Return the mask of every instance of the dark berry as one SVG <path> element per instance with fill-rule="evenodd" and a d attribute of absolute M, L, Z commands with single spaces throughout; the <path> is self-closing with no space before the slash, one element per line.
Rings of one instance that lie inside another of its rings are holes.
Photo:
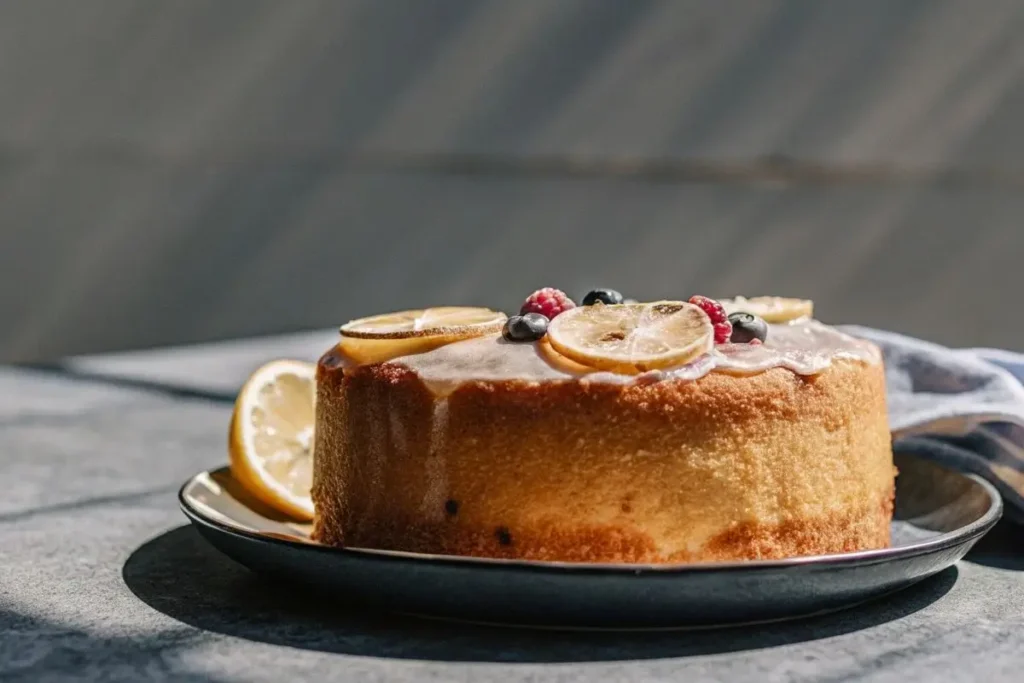
<path fill-rule="evenodd" d="M 709 317 L 714 327 L 714 343 L 719 344 L 730 342 L 732 327 L 728 317 L 722 305 L 717 301 L 708 297 L 696 295 L 689 299 L 689 303 L 697 306 L 703 310 Z"/>
<path fill-rule="evenodd" d="M 546 316 L 538 313 L 527 313 L 508 318 L 503 327 L 502 334 L 506 340 L 516 342 L 536 341 L 544 337 L 547 331 L 549 320 Z"/>
<path fill-rule="evenodd" d="M 587 293 L 582 301 L 582 306 L 590 306 L 599 303 L 609 305 L 623 304 L 623 298 L 622 294 L 615 290 L 609 289 L 596 289 Z"/>
<path fill-rule="evenodd" d="M 730 340 L 733 343 L 762 343 L 766 340 L 768 331 L 767 325 L 763 319 L 750 313 L 742 312 L 736 312 L 729 315 L 729 321 L 732 325 L 732 329 Z"/>
<path fill-rule="evenodd" d="M 520 316 L 529 313 L 538 313 L 545 316 L 550 320 L 565 311 L 575 308 L 575 304 L 563 291 L 548 287 L 537 290 L 530 295 L 523 304 L 520 310 Z"/>
<path fill-rule="evenodd" d="M 327 352 L 326 354 L 322 356 L 319 362 L 321 366 L 328 369 L 332 369 L 341 365 L 342 363 L 342 357 L 336 348 Z"/>

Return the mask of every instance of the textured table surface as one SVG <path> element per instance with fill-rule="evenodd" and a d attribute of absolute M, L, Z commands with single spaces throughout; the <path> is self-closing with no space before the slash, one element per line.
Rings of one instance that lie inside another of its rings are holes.
<path fill-rule="evenodd" d="M 6 486 L 0 501 L 0 681 L 118 680 L 247 681 L 312 680 L 369 681 L 752 681 L 1018 681 L 1024 661 L 1024 543 L 1020 529 L 1003 524 L 955 568 L 896 596 L 834 615 L 796 623 L 715 631 L 631 634 L 570 634 L 451 625 L 350 610 L 261 579 L 211 549 L 188 525 L 176 506 L 175 491 L 194 471 L 225 462 L 225 435 L 232 393 L 257 363 L 278 356 L 314 358 L 332 335 L 328 332 L 203 347 L 70 360 L 57 369 L 0 368 L 0 479 Z"/>

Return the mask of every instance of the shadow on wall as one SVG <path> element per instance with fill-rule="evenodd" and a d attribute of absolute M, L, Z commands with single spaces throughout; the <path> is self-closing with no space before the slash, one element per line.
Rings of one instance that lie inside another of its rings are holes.
<path fill-rule="evenodd" d="M 637 299 L 773 294 L 814 298 L 824 320 L 885 327 L 949 344 L 1019 347 L 1024 316 L 1014 316 L 1020 253 L 1024 253 L 1020 76 L 1014 39 L 1024 19 L 1013 3 L 761 3 L 624 2 L 620 3 L 346 1 L 175 3 L 154 7 L 139 0 L 75 4 L 53 23 L 53 0 L 0 4 L 0 27 L 20 27 L 3 36 L 0 80 L 0 321 L 0 361 L 42 361 L 73 354 L 168 345 L 332 326 L 371 313 L 443 304 L 481 304 L 513 311 L 529 291 L 550 284 L 577 296 L 595 286 L 613 287 Z"/>

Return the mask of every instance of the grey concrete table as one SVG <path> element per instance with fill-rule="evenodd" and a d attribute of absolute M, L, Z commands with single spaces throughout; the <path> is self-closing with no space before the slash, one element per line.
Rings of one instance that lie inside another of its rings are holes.
<path fill-rule="evenodd" d="M 260 361 L 279 356 L 314 358 L 334 337 L 326 332 L 202 347 L 69 360 L 54 368 L 0 368 L 0 681 L 114 680 L 247 681 L 314 680 L 365 681 L 732 681 L 1020 681 L 1024 661 L 1024 534 L 1004 523 L 965 562 L 900 595 L 830 616 L 794 623 L 716 631 L 632 634 L 535 632 L 430 622 L 350 609 L 262 579 L 212 550 L 188 525 L 176 506 L 175 491 L 196 470 L 225 462 L 225 435 L 233 391 Z"/>

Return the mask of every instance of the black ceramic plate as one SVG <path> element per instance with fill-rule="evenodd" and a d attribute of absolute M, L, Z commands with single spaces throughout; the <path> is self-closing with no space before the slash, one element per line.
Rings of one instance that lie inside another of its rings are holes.
<path fill-rule="evenodd" d="M 892 548 L 880 550 L 783 560 L 693 565 L 607 565 L 494 560 L 325 547 L 308 540 L 308 526 L 287 523 L 240 491 L 225 468 L 197 474 L 180 491 L 181 508 L 197 528 L 218 549 L 251 569 L 306 586 L 331 598 L 341 598 L 401 612 L 485 622 L 550 627 L 595 628 L 636 628 L 703 627 L 796 618 L 840 609 L 905 588 L 954 564 L 998 521 L 1003 507 L 994 487 L 975 476 L 957 473 L 909 455 L 897 455 L 898 476 Z"/>

